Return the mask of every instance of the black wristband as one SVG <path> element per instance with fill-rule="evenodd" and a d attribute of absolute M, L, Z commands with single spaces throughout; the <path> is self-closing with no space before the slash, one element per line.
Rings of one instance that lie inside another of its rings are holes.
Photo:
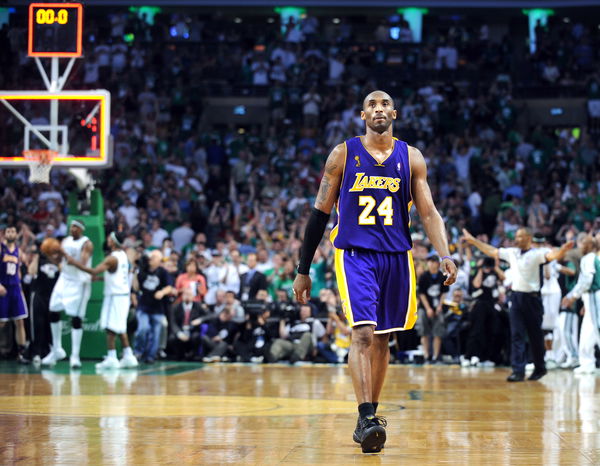
<path fill-rule="evenodd" d="M 320 210 L 313 208 L 306 227 L 300 254 L 300 259 L 297 271 L 300 274 L 308 275 L 314 254 L 324 234 L 330 215 L 325 213 Z"/>

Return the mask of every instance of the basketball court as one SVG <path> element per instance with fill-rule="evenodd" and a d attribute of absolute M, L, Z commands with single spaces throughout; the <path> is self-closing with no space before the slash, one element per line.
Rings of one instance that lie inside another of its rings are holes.
<path fill-rule="evenodd" d="M 506 384 L 507 369 L 462 369 L 456 366 L 390 366 L 380 412 L 388 419 L 388 440 L 381 454 L 365 455 L 351 439 L 356 420 L 356 409 L 350 377 L 345 366 L 306 366 L 173 363 L 95 374 L 92 362 L 85 362 L 82 371 L 69 371 L 67 362 L 61 362 L 52 370 L 38 370 L 3 362 L 0 366 L 0 433 L 5 440 L 0 448 L 1 464 L 222 464 L 490 464 L 539 465 L 562 464 L 584 465 L 600 463 L 600 393 L 595 376 L 577 377 L 566 371 L 554 371 L 537 383 Z"/>

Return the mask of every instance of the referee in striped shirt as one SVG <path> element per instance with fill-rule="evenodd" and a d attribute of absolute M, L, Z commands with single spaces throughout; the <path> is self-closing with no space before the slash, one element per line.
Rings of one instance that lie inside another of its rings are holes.
<path fill-rule="evenodd" d="M 511 356 L 512 374 L 507 378 L 507 382 L 519 382 L 524 380 L 525 365 L 527 361 L 526 344 L 525 336 L 528 336 L 535 367 L 534 372 L 530 375 L 529 380 L 538 380 L 546 374 L 544 358 L 545 348 L 542 328 L 543 308 L 540 291 L 542 283 L 541 265 L 554 260 L 561 260 L 574 245 L 573 241 L 565 243 L 560 249 L 552 250 L 545 248 L 532 248 L 532 233 L 528 228 L 522 227 L 517 230 L 514 243 L 516 247 L 510 248 L 497 248 L 478 240 L 466 230 L 463 230 L 465 240 L 488 256 L 501 259 L 509 263 L 513 279 L 509 307 L 510 311 L 509 316 L 511 331 Z"/>

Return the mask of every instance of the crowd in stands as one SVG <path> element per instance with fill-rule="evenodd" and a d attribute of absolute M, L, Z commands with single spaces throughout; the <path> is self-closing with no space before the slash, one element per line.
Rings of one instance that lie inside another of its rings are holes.
<path fill-rule="evenodd" d="M 115 149 L 115 167 L 94 174 L 106 202 L 106 229 L 127 232 L 126 246 L 137 251 L 141 274 L 145 255 L 154 254 L 173 289 L 160 301 L 169 326 L 150 361 L 166 350 L 171 357 L 251 361 L 301 360 L 344 361 L 349 343 L 349 330 L 340 309 L 333 272 L 332 245 L 324 238 L 311 269 L 312 305 L 296 307 L 291 291 L 301 240 L 327 155 L 334 145 L 365 130 L 359 115 L 363 96 L 378 87 L 389 91 L 399 112 L 393 134 L 422 151 L 428 164 L 428 178 L 436 204 L 445 221 L 453 254 L 462 268 L 457 286 L 427 298 L 448 317 L 443 329 L 432 329 L 434 357 L 441 351 L 455 361 L 460 355 L 503 363 L 507 362 L 507 323 L 503 313 L 506 291 L 500 278 L 492 297 L 497 308 L 490 340 L 469 326 L 468 309 L 477 298 L 473 282 L 481 269 L 501 271 L 499 264 L 487 264 L 460 240 L 465 226 L 496 247 L 510 245 L 518 226 L 525 225 L 542 234 L 553 245 L 576 237 L 579 232 L 600 232 L 600 171 L 598 167 L 598 133 L 519 124 L 519 112 L 513 98 L 521 84 L 582 89 L 588 99 L 600 98 L 598 30 L 578 22 L 552 21 L 549 26 L 536 28 L 537 52 L 530 53 L 525 30 L 517 40 L 507 34 L 493 35 L 486 23 L 460 22 L 424 33 L 423 44 L 413 44 L 408 23 L 401 20 L 399 41 L 391 40 L 388 20 L 367 31 L 347 17 L 335 22 L 308 16 L 298 24 L 242 22 L 219 13 L 210 18 L 185 14 L 157 15 L 152 26 L 131 12 L 86 17 L 86 51 L 69 85 L 75 88 L 107 88 L 113 95 L 112 131 Z M 54 169 L 50 185 L 29 185 L 24 171 L 1 170 L 0 224 L 17 223 L 23 233 L 39 239 L 66 236 L 67 192 L 75 187 L 67 173 Z M 219 128 L 206 125 L 202 99 L 208 94 L 269 96 L 269 125 Z M 0 56 L 0 88 L 39 87 L 34 66 L 25 56 L 24 38 L 5 26 L 0 32 L 0 45 L 13 53 Z M 427 295 L 427 281 L 437 277 L 432 250 L 416 214 L 411 225 L 421 294 Z M 394 335 L 396 358 L 402 360 L 419 342 L 415 332 Z M 7 129 L 0 124 L 0 141 L 6 141 Z M 130 44 L 122 39 L 132 33 L 135 39 Z"/>

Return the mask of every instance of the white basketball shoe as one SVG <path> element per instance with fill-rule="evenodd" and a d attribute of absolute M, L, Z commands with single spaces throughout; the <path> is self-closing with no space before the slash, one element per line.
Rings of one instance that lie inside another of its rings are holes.
<path fill-rule="evenodd" d="M 70 367 L 73 369 L 80 369 L 82 365 L 79 356 L 71 355 L 70 358 Z"/>
<path fill-rule="evenodd" d="M 134 354 L 130 354 L 128 355 L 124 355 L 120 361 L 120 367 L 123 368 L 133 368 L 138 367 L 139 364 L 137 359 Z"/>
<path fill-rule="evenodd" d="M 41 364 L 47 366 L 52 366 L 62 359 L 66 358 L 66 353 L 63 348 L 58 348 L 57 350 L 51 349 L 51 351 L 42 359 Z"/>
<path fill-rule="evenodd" d="M 95 366 L 96 370 L 103 370 L 118 369 L 120 368 L 120 364 L 118 359 L 114 357 L 112 357 L 106 356 L 102 362 L 96 364 Z"/>

